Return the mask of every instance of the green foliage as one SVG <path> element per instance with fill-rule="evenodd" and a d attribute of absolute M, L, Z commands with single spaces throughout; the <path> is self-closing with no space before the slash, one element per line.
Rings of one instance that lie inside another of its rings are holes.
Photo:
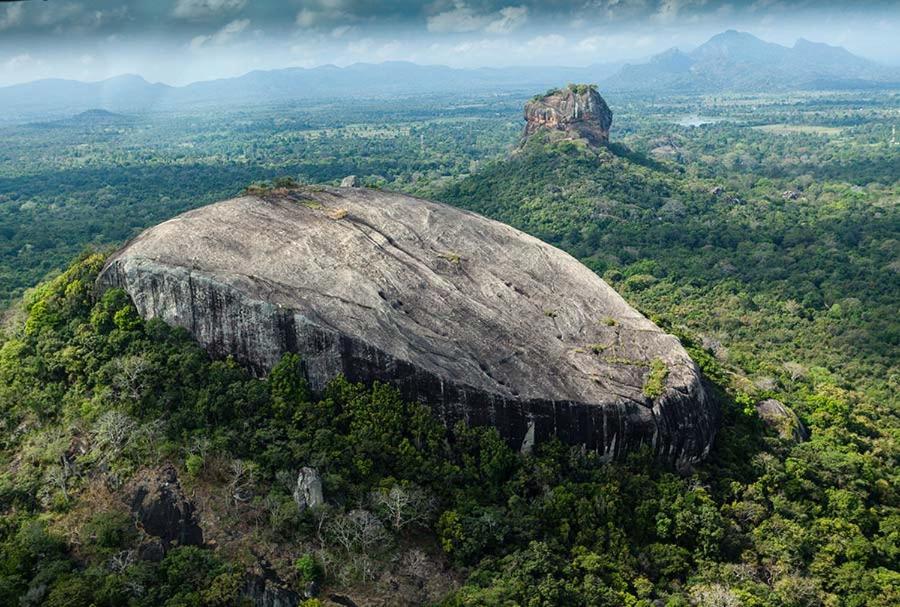
<path fill-rule="evenodd" d="M 229 607 L 243 603 L 239 600 L 241 588 L 245 581 L 244 576 L 236 572 L 226 572 L 216 576 L 202 594 L 202 604 L 212 607 Z"/>
<path fill-rule="evenodd" d="M 585 94 L 591 91 L 597 91 L 597 84 L 573 84 L 569 83 L 567 87 L 568 89 L 576 94 Z"/>
<path fill-rule="evenodd" d="M 651 361 L 650 369 L 642 389 L 644 396 L 654 399 L 662 395 L 665 389 L 665 383 L 669 373 L 666 363 L 660 359 L 656 358 Z"/>
<path fill-rule="evenodd" d="M 85 525 L 82 530 L 82 534 L 94 547 L 104 549 L 122 549 L 131 544 L 137 534 L 130 516 L 126 513 L 114 511 L 112 512 L 101 512 L 94 515 Z"/>
<path fill-rule="evenodd" d="M 62 576 L 55 581 L 43 605 L 50 607 L 81 607 L 92 604 L 94 596 L 94 592 L 91 582 L 88 578 L 72 574 Z"/>
<path fill-rule="evenodd" d="M 297 409 L 301 407 L 303 403 L 309 402 L 311 396 L 305 378 L 305 373 L 302 361 L 298 355 L 289 353 L 285 355 L 271 371 L 269 377 L 269 383 L 272 396 L 274 413 L 282 420 L 288 421 L 297 413 Z"/>
<path fill-rule="evenodd" d="M 547 90 L 545 93 L 541 94 L 539 93 L 534 95 L 531 99 L 533 101 L 537 101 L 542 99 L 546 97 L 549 97 L 561 92 L 561 88 L 555 87 Z"/>
<path fill-rule="evenodd" d="M 185 461 L 185 468 L 188 474 L 193 478 L 199 476 L 205 464 L 203 456 L 196 454 L 190 454 Z"/>
<path fill-rule="evenodd" d="M 252 196 L 267 196 L 277 192 L 276 190 L 285 191 L 300 188 L 302 184 L 295 178 L 290 176 L 281 176 L 269 181 L 255 181 L 243 189 L 242 194 Z"/>
<path fill-rule="evenodd" d="M 293 565 L 297 575 L 298 579 L 301 583 L 306 584 L 320 580 L 323 574 L 321 566 L 312 554 L 305 554 L 295 560 Z"/>

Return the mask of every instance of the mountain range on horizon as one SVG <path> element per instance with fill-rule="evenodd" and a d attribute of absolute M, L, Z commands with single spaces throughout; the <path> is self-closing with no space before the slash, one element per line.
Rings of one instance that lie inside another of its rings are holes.
<path fill-rule="evenodd" d="M 888 67 L 853 54 L 843 48 L 801 39 L 791 47 L 767 42 L 748 33 L 730 30 L 717 35 L 688 53 L 674 48 L 655 55 L 643 63 L 599 63 L 584 67 L 545 66 L 493 68 L 455 68 L 398 61 L 375 64 L 359 63 L 343 67 L 328 65 L 311 68 L 296 67 L 271 70 L 255 70 L 241 76 L 196 82 L 181 87 L 149 82 L 139 75 L 123 75 L 96 82 L 56 79 L 46 79 L 0 88 L 0 102 L 6 111 L 5 120 L 27 120 L 33 117 L 62 116 L 96 108 L 114 111 L 144 111 L 202 106 L 278 103 L 301 99 L 371 98 L 464 91 L 473 93 L 530 91 L 567 82 L 595 82 L 610 92 L 656 93 L 753 91 L 757 92 L 820 89 L 888 88 L 900 85 L 900 68 Z"/>
<path fill-rule="evenodd" d="M 765 41 L 749 33 L 729 30 L 716 35 L 689 53 L 674 48 L 655 55 L 646 63 L 626 65 L 604 82 L 607 89 L 623 91 L 719 92 L 726 91 L 778 91 L 812 89 L 847 89 L 895 86 L 900 82 L 900 69 L 888 67 L 853 54 L 841 47 L 800 39 L 791 47 Z"/>

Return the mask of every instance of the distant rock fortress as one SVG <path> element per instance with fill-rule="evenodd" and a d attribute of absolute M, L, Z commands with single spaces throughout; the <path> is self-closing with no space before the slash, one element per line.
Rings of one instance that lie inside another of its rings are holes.
<path fill-rule="evenodd" d="M 612 122 L 612 112 L 604 100 L 597 91 L 595 85 L 581 85 L 570 85 L 562 89 L 554 89 L 531 99 L 525 106 L 526 127 L 523 136 L 523 142 L 536 133 L 543 131 L 562 135 L 566 138 L 578 138 L 587 140 L 591 144 L 596 146 L 608 144 L 609 133 Z"/>
<path fill-rule="evenodd" d="M 399 194 L 360 188 L 314 187 L 239 197 L 192 211 L 147 230 L 108 260 L 98 284 L 127 290 L 141 315 L 186 328 L 214 357 L 232 356 L 262 376 L 288 351 L 302 355 L 311 388 L 320 390 L 339 373 L 354 381 L 386 381 L 397 387 L 406 399 L 427 403 L 448 427 L 457 422 L 495 426 L 509 443 L 524 450 L 553 436 L 615 459 L 644 445 L 662 458 L 682 465 L 706 456 L 715 434 L 716 411 L 703 386 L 698 369 L 675 337 L 668 335 L 626 303 L 610 286 L 568 254 L 506 225 L 448 206 Z"/>

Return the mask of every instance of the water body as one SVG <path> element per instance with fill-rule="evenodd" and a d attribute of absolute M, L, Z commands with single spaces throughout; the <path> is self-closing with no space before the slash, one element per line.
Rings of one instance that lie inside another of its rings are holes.
<path fill-rule="evenodd" d="M 689 114 L 678 118 L 673 121 L 676 124 L 683 127 L 697 127 L 708 124 L 713 124 L 721 122 L 725 120 L 724 118 L 716 117 L 704 116 L 693 114 Z"/>

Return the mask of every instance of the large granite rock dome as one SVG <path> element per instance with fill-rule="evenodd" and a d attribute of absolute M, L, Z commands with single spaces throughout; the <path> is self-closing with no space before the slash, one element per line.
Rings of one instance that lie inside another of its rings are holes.
<path fill-rule="evenodd" d="M 320 389 L 339 372 L 356 381 L 384 380 L 397 386 L 406 398 L 429 403 L 443 421 L 494 425 L 510 443 L 525 448 L 551 436 L 615 457 L 648 444 L 661 458 L 686 464 L 707 454 L 715 432 L 715 411 L 702 385 L 698 369 L 678 342 L 636 311 L 596 275 L 567 254 L 506 225 L 452 207 L 394 193 L 355 188 L 310 188 L 232 199 L 183 214 L 144 232 L 111 258 L 100 276 L 99 285 L 124 287 L 144 317 L 156 317 L 185 328 L 215 356 L 231 355 L 263 376 L 288 350 L 302 354 L 312 388 Z"/>

